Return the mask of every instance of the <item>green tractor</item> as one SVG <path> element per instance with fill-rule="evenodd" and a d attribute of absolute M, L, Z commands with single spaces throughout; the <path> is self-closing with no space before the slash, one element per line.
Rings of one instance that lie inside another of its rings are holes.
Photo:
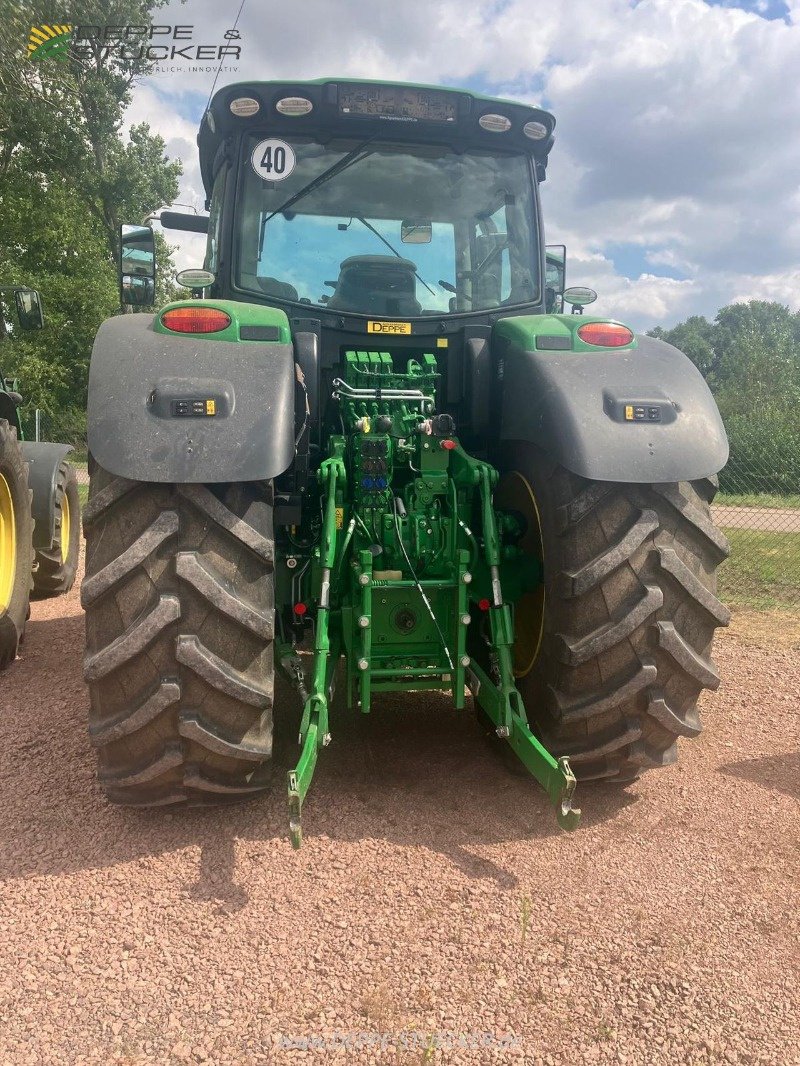
<path fill-rule="evenodd" d="M 102 325 L 93 350 L 89 390 L 90 496 L 83 518 L 87 541 L 85 674 L 91 692 L 90 735 L 98 751 L 100 780 L 112 802 L 134 805 L 199 804 L 253 795 L 269 785 L 273 719 L 294 709 L 274 704 L 277 669 L 296 691 L 300 752 L 287 781 L 291 839 L 301 843 L 301 813 L 320 751 L 337 737 L 334 683 L 339 675 L 348 707 L 380 715 L 383 693 L 438 690 L 460 708 L 470 701 L 492 737 L 542 784 L 564 829 L 576 827 L 575 779 L 627 784 L 646 769 L 675 762 L 678 738 L 698 735 L 697 696 L 720 681 L 709 654 L 714 630 L 728 618 L 715 593 L 715 571 L 729 549 L 708 508 L 728 449 L 720 417 L 701 375 L 681 352 L 615 321 L 582 313 L 594 292 L 564 288 L 564 249 L 545 249 L 538 193 L 553 140 L 554 116 L 534 107 L 436 87 L 327 80 L 236 84 L 217 92 L 203 118 L 198 139 L 208 218 L 163 211 L 161 225 L 208 234 L 204 267 L 179 274 L 189 296 L 158 311 L 118 316 Z M 147 227 L 123 227 L 121 293 L 133 305 L 153 302 L 153 238 Z"/>
<path fill-rule="evenodd" d="M 58 595 L 69 590 L 74 583 L 78 564 L 80 540 L 80 509 L 76 473 L 65 457 L 74 449 L 68 445 L 25 441 L 18 409 L 22 401 L 15 379 L 0 377 L 0 670 L 15 659 L 28 616 L 31 591 L 41 597 Z M 40 294 L 29 287 L 0 287 L 0 341 L 9 340 L 16 329 L 23 331 L 44 328 Z"/>

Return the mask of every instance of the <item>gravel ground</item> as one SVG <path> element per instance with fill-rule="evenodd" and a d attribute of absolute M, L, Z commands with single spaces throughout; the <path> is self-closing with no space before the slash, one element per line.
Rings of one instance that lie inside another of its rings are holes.
<path fill-rule="evenodd" d="M 367 720 L 344 719 L 323 755 L 306 812 L 306 845 L 296 854 L 286 841 L 282 783 L 272 798 L 214 812 L 129 812 L 107 805 L 94 782 L 80 665 L 84 629 L 76 592 L 65 599 L 35 604 L 22 657 L 0 681 L 0 735 L 3 835 L 0 850 L 0 1064 L 295 1063 L 625 1063 L 629 1064 L 800 1063 L 797 933 L 800 657 L 792 647 L 767 651 L 726 635 L 717 649 L 725 687 L 704 701 L 706 731 L 698 741 L 684 744 L 681 762 L 621 792 L 583 786 L 584 828 L 562 835 L 534 782 L 512 776 L 482 739 L 470 713 L 459 716 L 439 698 L 390 699 Z"/>

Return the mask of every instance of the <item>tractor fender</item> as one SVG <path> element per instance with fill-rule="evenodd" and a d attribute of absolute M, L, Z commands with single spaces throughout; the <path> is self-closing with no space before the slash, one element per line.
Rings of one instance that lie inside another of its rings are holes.
<path fill-rule="evenodd" d="M 72 446 L 54 443 L 22 441 L 21 446 L 24 458 L 29 465 L 29 486 L 32 493 L 31 510 L 34 521 L 33 544 L 35 549 L 47 550 L 51 548 L 55 535 L 55 512 L 57 477 L 60 464 L 66 456 L 74 450 Z"/>
<path fill-rule="evenodd" d="M 495 365 L 501 406 L 500 439 L 534 443 L 571 472 L 588 479 L 632 483 L 660 483 L 699 479 L 717 473 L 728 460 L 728 441 L 717 406 L 701 373 L 682 352 L 661 340 L 638 334 L 632 346 L 622 349 L 563 350 L 572 343 L 559 343 L 559 350 L 541 350 L 552 338 L 539 338 L 523 319 L 504 319 L 496 326 Z"/>
<path fill-rule="evenodd" d="M 102 323 L 94 344 L 90 366 L 88 396 L 88 445 L 93 458 L 111 473 L 135 480 L 165 483 L 202 483 L 267 480 L 289 468 L 294 456 L 294 359 L 291 344 L 269 341 L 215 340 L 208 335 L 172 334 L 154 331 L 152 314 L 133 314 L 115 317 Z"/>

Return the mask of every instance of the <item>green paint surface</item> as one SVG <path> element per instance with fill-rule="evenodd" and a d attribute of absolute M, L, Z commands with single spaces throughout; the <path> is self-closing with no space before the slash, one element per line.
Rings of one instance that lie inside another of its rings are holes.
<path fill-rule="evenodd" d="M 560 314 L 546 314 L 544 315 L 527 315 L 506 317 L 498 321 L 495 327 L 495 332 L 498 337 L 509 341 L 523 350 L 535 350 L 543 355 L 565 355 L 568 351 L 577 352 L 622 352 L 639 347 L 635 335 L 632 344 L 618 348 L 588 344 L 576 334 L 579 327 L 592 323 L 611 323 L 621 325 L 626 325 L 614 319 L 584 315 Z M 536 349 L 536 339 L 540 336 L 553 336 L 571 338 L 572 349 L 560 349 L 554 350 Z"/>

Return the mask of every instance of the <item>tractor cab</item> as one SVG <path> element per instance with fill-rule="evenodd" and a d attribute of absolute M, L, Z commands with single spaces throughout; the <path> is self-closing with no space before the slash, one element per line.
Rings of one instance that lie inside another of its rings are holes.
<path fill-rule="evenodd" d="M 490 100 L 455 90 L 367 83 L 327 81 L 297 85 L 266 83 L 230 86 L 217 94 L 204 117 L 198 140 L 210 212 L 206 267 L 217 276 L 209 295 L 235 299 L 279 301 L 289 314 L 336 311 L 347 316 L 343 327 L 362 334 L 371 315 L 417 320 L 410 333 L 441 333 L 438 320 L 446 318 L 448 333 L 457 323 L 542 307 L 544 266 L 537 197 L 537 180 L 543 179 L 554 126 L 553 116 L 536 108 Z"/>

